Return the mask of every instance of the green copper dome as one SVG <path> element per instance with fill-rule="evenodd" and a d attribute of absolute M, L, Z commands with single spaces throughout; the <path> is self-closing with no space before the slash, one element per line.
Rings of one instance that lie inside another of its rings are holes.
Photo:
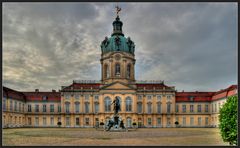
<path fill-rule="evenodd" d="M 123 23 L 120 20 L 119 16 L 117 16 L 115 21 L 113 23 L 113 32 L 110 38 L 106 37 L 105 38 L 102 42 L 101 45 L 102 54 L 109 52 L 121 51 L 130 53 L 134 55 L 135 47 L 134 42 L 129 38 L 131 37 L 126 38 L 122 32 L 122 27 Z"/>

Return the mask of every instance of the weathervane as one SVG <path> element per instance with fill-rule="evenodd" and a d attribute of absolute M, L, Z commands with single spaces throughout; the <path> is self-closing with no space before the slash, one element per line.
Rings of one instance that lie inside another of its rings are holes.
<path fill-rule="evenodd" d="M 116 11 L 117 17 L 118 15 L 121 10 L 122 9 L 118 6 L 114 7 L 116 8 Z"/>

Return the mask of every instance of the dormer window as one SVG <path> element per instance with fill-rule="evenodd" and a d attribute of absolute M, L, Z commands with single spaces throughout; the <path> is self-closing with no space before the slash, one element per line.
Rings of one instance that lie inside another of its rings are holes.
<path fill-rule="evenodd" d="M 47 96 L 43 96 L 42 99 L 43 101 L 47 101 L 48 97 Z"/>
<path fill-rule="evenodd" d="M 189 101 L 194 101 L 194 97 L 192 96 L 190 96 L 189 99 Z"/>

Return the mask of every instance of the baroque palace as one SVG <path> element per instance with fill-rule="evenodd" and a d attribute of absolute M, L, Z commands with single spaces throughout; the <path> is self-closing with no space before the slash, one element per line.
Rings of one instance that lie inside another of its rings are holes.
<path fill-rule="evenodd" d="M 105 123 L 113 114 L 113 107 L 112 102 L 116 96 L 120 96 L 120 110 L 119 114 L 122 118 L 126 127 L 131 127 L 132 123 L 136 123 L 139 127 L 175 127 L 175 122 L 178 121 L 180 127 L 214 127 L 218 126 L 218 121 L 219 109 L 226 101 L 227 97 L 237 94 L 237 85 L 232 85 L 225 89 L 215 92 L 177 92 L 173 86 L 168 86 L 162 81 L 139 81 L 135 80 L 135 45 L 130 37 L 126 38 L 122 31 L 123 24 L 120 20 L 118 14 L 113 23 L 113 32 L 109 38 L 105 37 L 101 44 L 101 50 L 102 52 L 100 61 L 101 65 L 101 81 L 85 81 L 75 80 L 68 86 L 62 86 L 61 90 L 57 91 L 53 90 L 49 92 L 42 92 L 37 89 L 32 92 L 20 92 L 3 86 L 3 92 L 2 107 L 3 111 L 2 118 L 2 125 L 4 128 L 11 127 L 58 127 L 57 123 L 61 121 L 61 127 L 93 127 L 97 125 L 101 122 Z"/>

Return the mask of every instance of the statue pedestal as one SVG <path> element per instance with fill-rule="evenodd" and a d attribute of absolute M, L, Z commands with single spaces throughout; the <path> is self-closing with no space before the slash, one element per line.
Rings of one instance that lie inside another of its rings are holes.
<path fill-rule="evenodd" d="M 109 121 L 107 125 L 105 130 L 107 131 L 114 132 L 123 132 L 128 131 L 126 127 L 125 127 L 123 122 L 121 118 L 122 117 L 117 114 L 114 114 L 113 116 Z"/>

